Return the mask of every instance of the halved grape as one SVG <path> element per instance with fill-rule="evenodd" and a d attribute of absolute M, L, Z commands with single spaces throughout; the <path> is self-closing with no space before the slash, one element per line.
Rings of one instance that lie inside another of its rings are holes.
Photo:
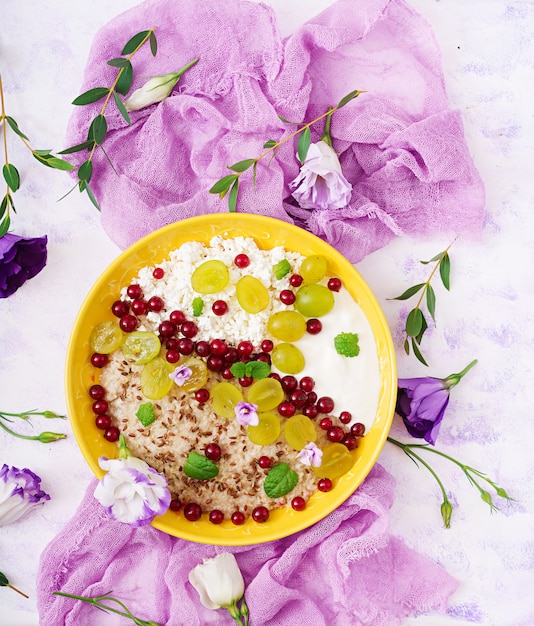
<path fill-rule="evenodd" d="M 243 402 L 243 395 L 240 389 L 231 383 L 227 382 L 219 382 L 209 391 L 213 402 L 212 406 L 213 410 L 217 415 L 230 419 L 235 418 L 235 408 L 238 402 Z"/>
<path fill-rule="evenodd" d="M 317 477 L 333 479 L 337 478 L 347 473 L 352 467 L 354 463 L 354 459 L 345 445 L 340 443 L 332 443 L 326 445 L 323 449 L 323 453 L 321 466 L 312 468 Z"/>
<path fill-rule="evenodd" d="M 304 336 L 306 329 L 306 321 L 302 314 L 297 311 L 287 310 L 289 311 L 280 311 L 274 314 L 269 318 L 267 326 L 269 332 L 276 338 L 283 341 L 290 342 L 297 341 Z"/>
<path fill-rule="evenodd" d="M 157 400 L 163 398 L 172 388 L 173 382 L 169 375 L 173 370 L 175 366 L 170 364 L 164 359 L 160 357 L 156 357 L 146 364 L 143 368 L 140 378 L 142 392 L 148 399 Z"/>
<path fill-rule="evenodd" d="M 124 340 L 125 334 L 115 321 L 104 321 L 96 326 L 91 333 L 89 341 L 91 349 L 95 352 L 101 354 L 110 354 L 119 348 L 122 344 Z"/>
<path fill-rule="evenodd" d="M 252 442 L 258 445 L 267 445 L 272 443 L 277 440 L 281 430 L 280 419 L 277 415 L 268 412 L 258 414 L 259 422 L 257 426 L 247 426 L 247 436 Z"/>
<path fill-rule="evenodd" d="M 208 378 L 208 369 L 205 361 L 199 358 L 194 357 L 190 357 L 183 360 L 179 360 L 178 366 L 185 366 L 191 369 L 192 373 L 191 377 L 181 385 L 181 389 L 187 392 L 192 392 L 202 388 L 206 385 Z M 176 363 L 173 367 L 173 370 L 176 366 Z"/>
<path fill-rule="evenodd" d="M 161 347 L 161 343 L 158 337 L 155 333 L 147 331 L 135 331 L 128 334 L 122 346 L 122 351 L 125 358 L 132 361 L 136 365 L 146 364 L 159 354 Z"/>
<path fill-rule="evenodd" d="M 327 270 L 327 262 L 325 258 L 319 255 L 310 255 L 303 260 L 298 273 L 303 277 L 304 284 L 311 284 L 319 282 L 325 275 Z"/>
<path fill-rule="evenodd" d="M 307 416 L 299 414 L 289 418 L 285 423 L 284 428 L 284 434 L 287 444 L 296 450 L 301 450 L 307 443 L 316 441 L 317 437 L 317 433 L 314 425 L 310 419 Z"/>
<path fill-rule="evenodd" d="M 194 271 L 191 277 L 192 288 L 197 292 L 203 294 L 211 294 L 220 291 L 226 287 L 229 281 L 229 272 L 227 267 L 221 260 L 209 260 L 198 266 Z"/>
<path fill-rule="evenodd" d="M 281 343 L 276 345 L 271 355 L 273 365 L 282 372 L 289 374 L 298 374 L 305 368 L 305 360 L 301 351 L 294 345 L 290 343 Z"/>
<path fill-rule="evenodd" d="M 240 278 L 236 286 L 236 296 L 239 303 L 242 308 L 249 313 L 256 314 L 263 310 L 269 305 L 270 299 L 269 292 L 262 282 L 253 276 L 248 275 Z"/>
<path fill-rule="evenodd" d="M 330 312 L 334 306 L 334 296 L 331 290 L 322 285 L 315 284 L 311 284 L 300 287 L 296 294 L 295 307 L 304 317 L 315 318 L 320 317 Z"/>
<path fill-rule="evenodd" d="M 270 377 L 258 380 L 251 385 L 248 391 L 247 397 L 247 401 L 256 405 L 257 405 L 259 412 L 264 412 L 272 410 L 280 404 L 284 399 L 285 395 L 281 383 L 277 380 Z"/>

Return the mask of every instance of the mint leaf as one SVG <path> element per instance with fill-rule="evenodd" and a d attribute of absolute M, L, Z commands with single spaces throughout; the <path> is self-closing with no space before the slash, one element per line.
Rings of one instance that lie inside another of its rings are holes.
<path fill-rule="evenodd" d="M 246 370 L 245 363 L 241 362 L 235 362 L 230 368 L 231 373 L 237 378 L 241 378 L 245 376 L 246 374 Z"/>
<path fill-rule="evenodd" d="M 140 405 L 136 415 L 144 427 L 147 427 L 155 421 L 155 416 L 153 406 L 151 402 L 147 402 Z"/>
<path fill-rule="evenodd" d="M 199 297 L 195 297 L 192 302 L 193 312 L 193 316 L 197 317 L 200 316 L 203 310 L 204 306 L 204 301 Z"/>
<path fill-rule="evenodd" d="M 339 333 L 334 339 L 334 345 L 337 352 L 339 354 L 346 357 L 354 357 L 358 355 L 360 351 L 360 348 L 358 344 L 358 334 L 354 333 Z"/>
<path fill-rule="evenodd" d="M 291 270 L 291 266 L 287 259 L 284 259 L 273 265 L 273 270 L 275 277 L 279 280 L 288 274 Z"/>
<path fill-rule="evenodd" d="M 298 482 L 298 474 L 289 467 L 287 463 L 280 463 L 272 468 L 267 475 L 264 482 L 264 490 L 267 496 L 271 498 L 277 498 L 285 495 L 295 488 Z"/>
<path fill-rule="evenodd" d="M 184 472 L 188 477 L 200 480 L 208 480 L 218 475 L 219 471 L 217 465 L 210 460 L 196 452 L 192 450 L 189 454 L 183 468 Z"/>
<path fill-rule="evenodd" d="M 245 364 L 245 375 L 250 376 L 256 379 L 260 379 L 265 378 L 270 374 L 271 368 L 269 364 L 263 361 L 250 361 Z"/>

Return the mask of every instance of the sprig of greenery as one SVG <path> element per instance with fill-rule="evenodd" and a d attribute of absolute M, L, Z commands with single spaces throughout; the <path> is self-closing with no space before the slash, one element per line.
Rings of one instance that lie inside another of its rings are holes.
<path fill-rule="evenodd" d="M 17 136 L 18 136 L 24 145 L 39 162 L 49 167 L 56 169 L 65 171 L 74 169 L 74 166 L 66 161 L 53 155 L 50 150 L 38 150 L 31 147 L 28 137 L 22 131 L 14 118 L 6 113 L 6 109 L 1 74 L 0 77 L 0 125 L 3 130 L 3 141 L 4 163 L 2 171 L 3 177 L 7 186 L 5 194 L 0 203 L 0 237 L 3 237 L 7 232 L 11 224 L 11 212 L 16 213 L 12 194 L 16 192 L 20 187 L 21 178 L 18 170 L 14 164 L 10 162 L 8 152 L 7 135 L 8 127 Z"/>
<path fill-rule="evenodd" d="M 409 313 L 407 317 L 405 326 L 406 336 L 404 343 L 404 349 L 406 354 L 410 354 L 410 343 L 414 354 L 419 361 L 426 366 L 428 365 L 421 352 L 420 345 L 423 337 L 428 327 L 427 321 L 421 307 L 424 299 L 429 313 L 435 325 L 436 295 L 431 283 L 433 277 L 438 269 L 444 288 L 450 291 L 450 258 L 448 252 L 454 241 L 444 250 L 427 261 L 419 261 L 424 265 L 436 262 L 428 278 L 424 283 L 419 283 L 409 288 L 400 295 L 391 299 L 396 300 L 406 300 L 421 292 L 419 299 L 416 305 Z"/>
<path fill-rule="evenodd" d="M 498 510 L 493 502 L 491 494 L 485 489 L 482 481 L 485 481 L 496 493 L 496 495 L 508 501 L 513 501 L 506 491 L 483 473 L 476 469 L 461 462 L 453 457 L 446 454 L 427 444 L 410 444 L 402 443 L 388 436 L 387 440 L 403 450 L 405 454 L 417 464 L 421 464 L 429 471 L 436 481 L 442 493 L 443 499 L 441 506 L 441 513 L 445 528 L 450 528 L 450 524 L 453 508 L 451 503 L 448 498 L 444 485 L 436 472 L 415 450 L 424 450 L 440 456 L 448 460 L 458 466 L 466 476 L 468 480 L 478 491 L 482 500 L 489 505 L 491 512 Z"/>
<path fill-rule="evenodd" d="M 147 621 L 137 617 L 132 614 L 125 604 L 118 599 L 111 596 L 111 591 L 104 594 L 92 597 L 88 596 L 80 596 L 56 591 L 52 594 L 86 602 L 106 613 L 111 612 L 130 619 L 138 626 L 159 626 L 155 621 Z M 114 603 L 119 606 L 122 610 L 110 606 L 103 601 Z"/>
<path fill-rule="evenodd" d="M 279 148 L 285 143 L 300 134 L 297 146 L 297 153 L 301 164 L 305 160 L 311 141 L 311 135 L 310 128 L 319 121 L 326 118 L 326 131 L 322 138 L 328 141 L 331 116 L 336 112 L 365 91 L 354 90 L 342 98 L 338 104 L 308 123 L 292 122 L 279 115 L 279 119 L 286 123 L 299 125 L 298 129 L 278 141 L 271 139 L 263 144 L 264 151 L 257 157 L 243 160 L 226 167 L 233 172 L 221 178 L 208 191 L 213 194 L 218 194 L 221 200 L 228 195 L 228 206 L 230 212 L 235 212 L 237 208 L 237 200 L 241 175 L 252 167 L 253 173 L 253 180 L 255 185 L 257 174 L 257 163 L 268 155 L 274 156 Z"/>
<path fill-rule="evenodd" d="M 10 588 L 26 598 L 29 598 L 29 596 L 17 588 L 10 584 L 6 575 L 1 572 L 0 573 L 0 587 L 5 586 Z"/>
<path fill-rule="evenodd" d="M 157 53 L 157 42 L 154 28 L 137 33 L 129 40 L 122 49 L 121 56 L 109 60 L 107 64 L 118 69 L 117 76 L 110 87 L 95 87 L 81 94 L 73 100 L 72 104 L 76 106 L 83 106 L 104 100 L 99 113 L 93 119 L 89 127 L 86 140 L 62 151 L 58 154 L 70 154 L 85 150 L 89 151 L 88 157 L 78 168 L 78 182 L 66 195 L 78 186 L 80 193 L 86 192 L 94 206 L 99 210 L 101 210 L 89 184 L 91 180 L 93 171 L 93 159 L 96 149 L 100 148 L 113 169 L 115 169 L 102 145 L 107 135 L 107 121 L 105 115 L 108 104 L 112 98 L 118 110 L 127 123 L 131 126 L 131 120 L 123 102 L 118 94 L 125 96 L 130 89 L 133 78 L 133 67 L 131 60 L 147 41 L 149 43 L 151 52 L 154 57 Z"/>
<path fill-rule="evenodd" d="M 31 424 L 30 419 L 31 416 L 41 416 L 47 419 L 65 419 L 66 416 L 57 414 L 51 411 L 44 411 L 30 410 L 19 413 L 11 413 L 3 411 L 0 411 L 0 428 L 7 432 L 8 434 L 21 439 L 39 441 L 42 443 L 49 443 L 66 438 L 65 434 L 46 431 L 42 432 L 38 435 L 33 436 L 21 434 L 10 429 L 4 422 L 13 422 L 12 417 L 20 418 Z"/>

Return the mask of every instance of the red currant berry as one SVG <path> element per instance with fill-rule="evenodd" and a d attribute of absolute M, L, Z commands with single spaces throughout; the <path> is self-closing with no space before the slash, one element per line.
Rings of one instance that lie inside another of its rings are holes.
<path fill-rule="evenodd" d="M 164 303 L 162 299 L 158 296 L 152 296 L 148 301 L 148 306 L 151 311 L 156 312 L 160 312 L 164 307 Z"/>
<path fill-rule="evenodd" d="M 162 267 L 156 267 L 153 271 L 153 277 L 158 280 L 162 278 L 164 278 L 163 277 L 165 273 Z"/>
<path fill-rule="evenodd" d="M 211 354 L 211 350 L 208 342 L 203 340 L 197 342 L 195 348 L 195 350 L 198 356 L 202 357 L 206 357 L 210 355 Z"/>
<path fill-rule="evenodd" d="M 338 443 L 342 441 L 345 436 L 345 434 L 342 428 L 338 426 L 334 426 L 328 430 L 327 433 L 327 438 L 329 441 Z"/>
<path fill-rule="evenodd" d="M 278 411 L 281 416 L 287 418 L 291 417 L 296 414 L 296 409 L 295 405 L 288 401 L 282 401 L 278 406 Z"/>
<path fill-rule="evenodd" d="M 319 407 L 320 412 L 329 414 L 333 412 L 334 406 L 334 402 L 332 398 L 328 396 L 323 396 L 318 399 L 317 403 L 318 409 Z"/>
<path fill-rule="evenodd" d="M 193 338 L 198 332 L 198 328 L 196 324 L 194 322 L 190 321 L 186 321 L 182 323 L 181 327 L 181 331 L 184 336 L 188 338 Z"/>
<path fill-rule="evenodd" d="M 231 367 L 225 367 L 220 372 L 221 377 L 226 380 L 230 380 L 235 377 L 230 368 Z"/>
<path fill-rule="evenodd" d="M 114 315 L 119 318 L 127 314 L 129 310 L 129 306 L 127 302 L 120 300 L 116 300 L 112 305 L 111 310 Z"/>
<path fill-rule="evenodd" d="M 103 414 L 105 415 L 97 415 L 95 422 L 96 427 L 102 430 L 107 430 L 111 425 L 111 418 L 110 416 Z"/>
<path fill-rule="evenodd" d="M 127 295 L 132 299 L 139 299 L 143 297 L 143 294 L 141 286 L 137 284 L 132 284 L 127 287 Z"/>
<path fill-rule="evenodd" d="M 303 277 L 297 274 L 293 274 L 289 279 L 289 282 L 292 287 L 298 287 L 302 285 L 303 281 Z"/>
<path fill-rule="evenodd" d="M 306 325 L 307 331 L 310 334 L 314 335 L 319 334 L 322 330 L 322 324 L 319 319 L 313 318 L 311 318 L 306 321 Z"/>
<path fill-rule="evenodd" d="M 262 351 L 265 352 L 270 352 L 274 349 L 274 345 L 273 341 L 266 339 L 262 341 L 260 346 Z"/>
<path fill-rule="evenodd" d="M 323 478 L 318 481 L 317 486 L 318 490 L 322 492 L 327 492 L 331 490 L 333 486 L 332 481 L 328 478 Z"/>
<path fill-rule="evenodd" d="M 180 360 L 181 356 L 180 351 L 177 349 L 169 349 L 166 354 L 165 357 L 167 361 L 168 362 L 173 364 L 178 362 Z"/>
<path fill-rule="evenodd" d="M 89 393 L 90 397 L 94 400 L 99 400 L 103 399 L 105 395 L 105 391 L 104 387 L 98 384 L 97 384 L 90 386 Z"/>
<path fill-rule="evenodd" d="M 253 344 L 249 341 L 242 341 L 238 344 L 237 349 L 241 357 L 246 357 L 250 356 L 253 352 L 254 348 Z"/>
<path fill-rule="evenodd" d="M 225 341 L 221 339 L 215 339 L 210 342 L 210 349 L 212 354 L 220 356 L 224 355 L 228 349 L 228 347 Z"/>
<path fill-rule="evenodd" d="M 148 311 L 148 305 L 146 301 L 142 299 L 137 299 L 132 302 L 131 307 L 132 312 L 136 315 L 143 315 L 147 313 Z"/>
<path fill-rule="evenodd" d="M 92 353 L 90 361 L 93 366 L 98 368 L 102 368 L 106 366 L 109 360 L 108 355 L 104 354 L 96 353 Z"/>
<path fill-rule="evenodd" d="M 248 387 L 252 385 L 253 381 L 253 377 L 251 376 L 245 376 L 238 379 L 239 384 L 243 387 Z"/>
<path fill-rule="evenodd" d="M 318 397 L 316 392 L 315 391 L 311 391 L 307 393 L 307 402 L 306 404 L 310 405 L 314 405 L 317 401 Z M 318 407 L 316 407 L 317 409 L 318 411 Z"/>
<path fill-rule="evenodd" d="M 301 389 L 306 392 L 311 392 L 314 388 L 315 386 L 315 382 L 313 378 L 309 376 L 305 376 L 300 380 L 299 385 L 300 389 Z"/>
<path fill-rule="evenodd" d="M 194 343 L 191 339 L 187 338 L 180 338 L 178 341 L 178 351 L 183 355 L 189 355 L 193 353 L 195 347 Z"/>
<path fill-rule="evenodd" d="M 306 405 L 303 409 L 303 414 L 307 416 L 310 419 L 315 419 L 319 413 L 317 406 L 314 404 L 308 404 L 310 405 Z"/>
<path fill-rule="evenodd" d="M 134 315 L 128 314 L 120 318 L 119 323 L 120 328 L 125 332 L 133 332 L 137 328 L 138 322 L 137 318 Z"/>
<path fill-rule="evenodd" d="M 245 515 L 240 511 L 236 511 L 231 515 L 231 520 L 234 525 L 242 525 L 245 521 Z"/>
<path fill-rule="evenodd" d="M 238 254 L 234 259 L 234 264 L 239 268 L 245 268 L 249 266 L 250 262 L 248 255 L 244 254 Z"/>
<path fill-rule="evenodd" d="M 282 377 L 281 382 L 283 390 L 287 393 L 290 393 L 295 390 L 298 386 L 298 381 L 294 376 L 290 375 L 286 375 Z"/>
<path fill-rule="evenodd" d="M 170 337 L 172 338 L 167 338 L 165 343 L 165 347 L 170 350 L 178 350 L 179 342 L 178 344 L 178 339 L 174 337 Z"/>
<path fill-rule="evenodd" d="M 251 514 L 254 521 L 258 523 L 264 523 L 268 520 L 269 516 L 269 510 L 264 506 L 259 506 L 254 508 Z"/>
<path fill-rule="evenodd" d="M 233 364 L 239 360 L 239 354 L 236 348 L 232 347 L 231 347 L 225 352 L 224 357 L 224 359 L 225 363 L 229 364 Z"/>
<path fill-rule="evenodd" d="M 339 292 L 342 286 L 342 280 L 337 277 L 333 277 L 331 278 L 330 278 L 327 284 L 328 289 L 335 292 Z"/>
<path fill-rule="evenodd" d="M 291 392 L 289 399 L 298 409 L 304 407 L 307 401 L 308 397 L 306 393 L 300 389 Z"/>
<path fill-rule="evenodd" d="M 279 382 L 281 382 L 281 377 L 278 373 L 274 372 L 271 372 L 268 377 L 276 380 Z"/>
<path fill-rule="evenodd" d="M 195 503 L 189 503 L 184 506 L 183 513 L 184 517 L 189 521 L 196 521 L 200 519 L 202 514 L 202 510 L 199 504 Z"/>
<path fill-rule="evenodd" d="M 287 305 L 291 305 L 295 303 L 296 298 L 295 294 L 290 290 L 282 290 L 280 293 L 280 300 L 283 304 Z"/>
<path fill-rule="evenodd" d="M 175 324 L 169 320 L 163 320 L 159 325 L 158 329 L 160 337 L 168 338 L 173 336 L 177 332 L 177 328 Z"/>
<path fill-rule="evenodd" d="M 120 432 L 118 428 L 114 426 L 110 426 L 104 433 L 104 437 L 107 441 L 111 442 L 115 442 L 119 439 L 120 433 Z"/>
<path fill-rule="evenodd" d="M 265 456 L 260 456 L 258 460 L 258 464 L 262 469 L 266 469 L 270 467 L 271 465 L 271 461 L 270 457 L 263 455 Z"/>
<path fill-rule="evenodd" d="M 215 509 L 209 512 L 209 521 L 214 524 L 219 524 L 223 522 L 224 520 L 224 513 L 217 509 Z"/>
<path fill-rule="evenodd" d="M 270 355 L 269 354 L 265 352 L 260 352 L 262 353 L 257 354 L 255 358 L 255 360 L 264 362 L 270 365 L 271 365 L 272 360 Z"/>
<path fill-rule="evenodd" d="M 212 461 L 216 461 L 220 460 L 222 453 L 221 449 L 219 445 L 215 443 L 211 443 L 206 446 L 205 450 L 205 454 L 206 458 Z"/>
<path fill-rule="evenodd" d="M 350 412 L 346 411 L 342 411 L 339 416 L 339 421 L 344 424 L 349 424 L 352 419 L 352 415 Z"/>
<path fill-rule="evenodd" d="M 291 506 L 294 510 L 299 511 L 303 511 L 306 507 L 306 501 L 303 497 L 299 496 L 295 496 L 291 501 Z"/>
<path fill-rule="evenodd" d="M 93 412 L 98 415 L 102 415 L 106 413 L 108 409 L 108 402 L 105 400 L 101 399 L 95 401 L 92 406 Z"/>
<path fill-rule="evenodd" d="M 169 505 L 169 509 L 174 512 L 178 512 L 181 508 L 181 503 L 179 499 L 175 498 L 173 498 L 170 503 Z"/>
<path fill-rule="evenodd" d="M 320 420 L 319 425 L 322 430 L 326 430 L 327 431 L 331 429 L 333 425 L 332 421 L 331 419 L 327 417 Z"/>
<path fill-rule="evenodd" d="M 185 315 L 182 311 L 178 310 L 174 310 L 170 313 L 169 318 L 169 320 L 178 326 L 180 326 L 184 321 L 185 323 L 186 319 Z"/>
<path fill-rule="evenodd" d="M 347 448 L 348 450 L 352 450 L 358 447 L 358 438 L 357 438 L 352 435 L 348 434 L 346 434 L 341 441 Z"/>
<path fill-rule="evenodd" d="M 210 397 L 210 395 L 209 391 L 205 388 L 202 388 L 195 391 L 195 399 L 200 403 L 204 403 L 208 401 Z"/>
<path fill-rule="evenodd" d="M 213 354 L 209 354 L 211 355 L 207 359 L 206 364 L 208 368 L 212 371 L 217 372 L 221 371 L 225 366 L 224 359 L 222 356 Z"/>
<path fill-rule="evenodd" d="M 228 309 L 228 305 L 225 301 L 221 300 L 217 300 L 213 303 L 212 307 L 212 311 L 215 315 L 220 316 L 221 316 L 227 313 Z"/>
<path fill-rule="evenodd" d="M 356 437 L 360 437 L 364 435 L 365 431 L 365 425 L 361 423 L 358 422 L 354 424 L 351 427 L 350 431 L 352 435 Z"/>

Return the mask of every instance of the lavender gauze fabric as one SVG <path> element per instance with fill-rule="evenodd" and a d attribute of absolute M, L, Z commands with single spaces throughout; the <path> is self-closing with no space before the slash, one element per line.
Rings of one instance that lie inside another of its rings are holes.
<path fill-rule="evenodd" d="M 121 599 L 135 616 L 167 626 L 187 626 L 230 625 L 234 622 L 225 610 L 211 611 L 203 607 L 196 592 L 188 581 L 188 572 L 204 559 L 225 551 L 233 552 L 243 573 L 252 626 L 292 626 L 299 624 L 319 626 L 395 626 L 406 616 L 433 610 L 444 610 L 449 596 L 458 585 L 442 568 L 415 552 L 389 533 L 387 512 L 393 501 L 394 479 L 379 464 L 375 466 L 364 483 L 343 505 L 315 525 L 292 536 L 269 543 L 242 547 L 221 547 L 199 544 L 171 537 L 151 527 L 134 528 L 108 518 L 93 496 L 96 481 L 91 484 L 74 518 L 45 549 L 41 557 L 38 575 L 37 599 L 41 626 L 122 626 L 126 620 L 111 614 L 107 615 L 84 603 L 53 595 L 54 590 L 79 595 L 97 595 L 113 590 L 113 595 Z"/>
<path fill-rule="evenodd" d="M 228 211 L 227 202 L 208 192 L 211 186 L 228 172 L 227 165 L 259 155 L 267 139 L 278 140 L 296 129 L 278 118 L 310 122 L 354 89 L 367 91 L 333 115 L 331 134 L 345 174 L 353 189 L 349 205 L 339 210 L 303 210 L 293 201 L 287 185 L 297 176 L 296 140 L 287 141 L 275 155 L 259 162 L 255 189 L 251 170 L 241 176 L 237 211 L 261 214 L 296 223 L 329 242 L 354 263 L 398 235 L 443 232 L 477 234 L 482 226 L 484 188 L 467 149 L 460 114 L 448 108 L 438 48 L 429 25 L 402 0 L 340 0 L 285 39 L 281 38 L 272 9 L 265 5 L 235 0 L 148 0 L 109 22 L 95 37 L 81 90 L 111 85 L 118 71 L 105 63 L 120 54 L 123 44 L 134 34 L 155 25 L 159 47 L 155 59 L 146 45 L 134 56 L 134 88 L 140 87 L 149 77 L 175 71 L 196 57 L 201 60 L 182 77 L 169 99 L 131 114 L 132 126 L 128 126 L 112 102 L 106 112 L 109 131 L 104 145 L 117 174 L 98 150 L 95 156 L 91 186 L 102 210 L 102 227 L 122 249 L 156 228 L 198 214 Z M 75 108 L 67 132 L 68 146 L 85 141 L 92 118 L 100 112 L 101 103 Z M 312 128 L 312 141 L 318 141 L 324 129 L 321 122 Z M 78 153 L 72 157 L 80 163 L 87 153 Z"/>

